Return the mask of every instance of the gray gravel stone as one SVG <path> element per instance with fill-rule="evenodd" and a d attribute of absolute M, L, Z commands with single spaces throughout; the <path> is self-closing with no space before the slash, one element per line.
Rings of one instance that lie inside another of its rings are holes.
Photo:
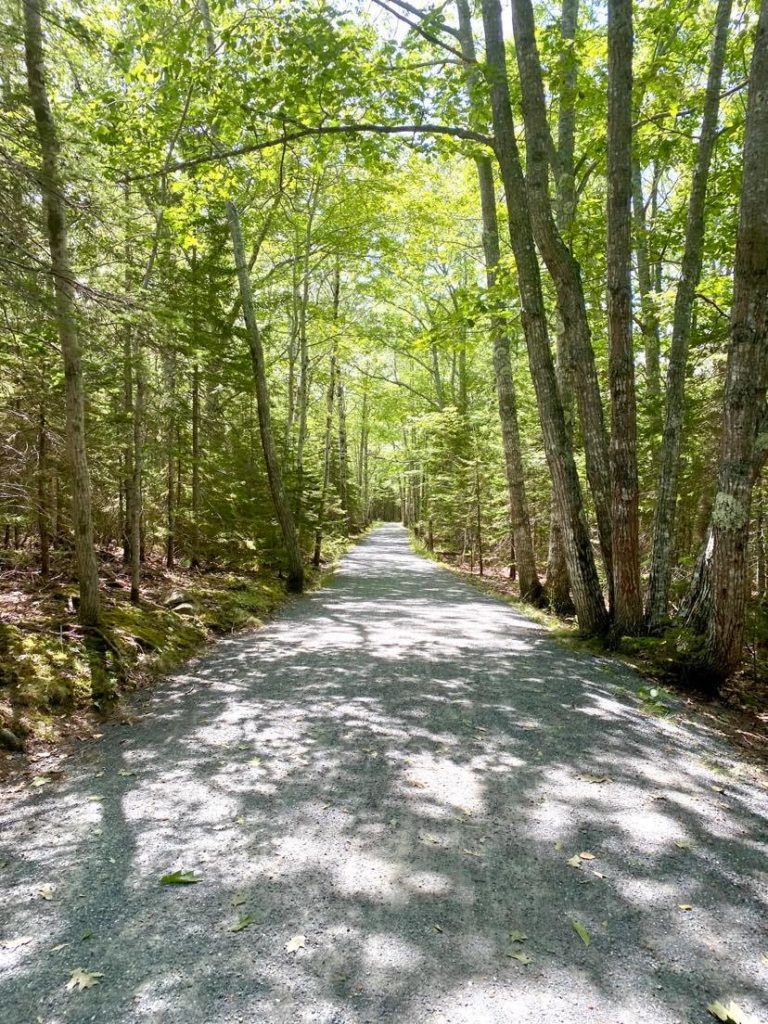
<path fill-rule="evenodd" d="M 388 525 L 375 531 L 347 557 L 330 587 L 292 603 L 271 626 L 225 641 L 136 703 L 137 724 L 111 727 L 71 758 L 63 778 L 8 802 L 0 818 L 0 940 L 31 937 L 25 944 L 0 946 L 0 1021 L 4 1024 L 237 1024 L 359 1024 L 388 1021 L 403 1024 L 704 1024 L 710 1000 L 731 1000 L 766 1021 L 768 876 L 765 792 L 701 720 L 681 724 L 644 716 L 634 693 L 641 680 L 622 665 L 565 650 L 534 623 L 411 552 L 403 529 Z M 73 969 L 102 973 L 97 986 L 82 992 L 65 991 Z M 159 877 L 178 868 L 199 874 L 196 886 L 162 886 Z M 305 947 L 289 954 L 284 946 L 295 935 L 305 935 Z M 229 930 L 243 913 L 254 921 L 239 932 Z M 589 930 L 589 947 L 574 930 L 574 920 Z M 594 854 L 577 868 L 567 862 L 580 853 Z M 55 886 L 50 901 L 38 895 L 45 884 Z"/>

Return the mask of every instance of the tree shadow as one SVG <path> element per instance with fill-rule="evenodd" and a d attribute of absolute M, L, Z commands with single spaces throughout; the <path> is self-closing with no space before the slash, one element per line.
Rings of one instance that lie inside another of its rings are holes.
<path fill-rule="evenodd" d="M 208 1022 L 509 1022 L 705 1022 L 707 1002 L 730 998 L 757 1014 L 766 1010 L 765 915 L 768 898 L 765 815 L 768 799 L 705 726 L 645 717 L 633 692 L 641 680 L 627 668 L 557 646 L 538 626 L 409 552 L 397 526 L 377 530 L 352 553 L 330 587 L 297 603 L 265 630 L 223 642 L 136 706 L 142 717 L 132 726 L 113 725 L 101 742 L 85 746 L 63 781 L 23 798 L 6 812 L 0 850 L 2 939 L 30 935 L 29 943 L 2 950 L 1 1021 Z M 99 985 L 83 993 L 63 990 L 70 972 L 80 966 L 103 973 Z M 160 875 L 177 868 L 199 872 L 201 883 L 183 888 L 159 885 Z M 58 886 L 49 903 L 34 894 L 44 881 Z M 284 946 L 293 935 L 305 935 L 306 947 L 289 954 Z M 230 930 L 244 913 L 254 920 L 241 931 Z M 575 933 L 574 920 L 588 929 L 589 946 Z"/>

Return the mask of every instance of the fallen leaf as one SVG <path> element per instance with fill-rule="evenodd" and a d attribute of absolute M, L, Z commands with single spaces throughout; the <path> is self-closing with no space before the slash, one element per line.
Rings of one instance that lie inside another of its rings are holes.
<path fill-rule="evenodd" d="M 135 770 L 120 769 L 118 771 L 118 775 L 124 777 L 128 777 L 135 776 L 136 774 Z"/>
<path fill-rule="evenodd" d="M 596 870 L 592 869 L 591 873 L 598 878 L 602 879 L 606 878 L 604 874 Z"/>
<path fill-rule="evenodd" d="M 263 760 L 259 757 L 252 757 L 248 762 L 249 765 L 256 767 L 260 766 Z"/>
<path fill-rule="evenodd" d="M 90 939 L 91 937 L 92 939 L 92 934 L 93 934 L 91 930 L 86 930 L 81 936 L 81 941 L 85 941 Z"/>
<path fill-rule="evenodd" d="M 306 947 L 306 940 L 304 935 L 294 935 L 285 945 L 286 951 L 290 953 L 296 953 L 298 950 Z"/>
<path fill-rule="evenodd" d="M 748 1015 L 735 1003 L 732 1000 L 727 1006 L 717 1000 L 706 1007 L 710 1013 L 726 1024 L 751 1024 L 753 1019 Z"/>
<path fill-rule="evenodd" d="M 242 905 L 247 902 L 248 897 L 243 894 L 235 894 L 231 899 L 231 904 L 236 907 Z"/>
<path fill-rule="evenodd" d="M 691 842 L 687 840 L 682 839 L 680 840 L 675 840 L 675 846 L 681 849 L 687 850 L 691 848 Z"/>
<path fill-rule="evenodd" d="M 521 951 L 508 951 L 506 955 L 510 958 L 514 959 L 520 962 L 525 965 L 531 964 L 532 960 L 527 954 Z"/>
<path fill-rule="evenodd" d="M 714 785 L 710 787 L 713 792 L 720 793 L 720 794 L 725 793 L 725 788 L 726 787 Z"/>
<path fill-rule="evenodd" d="M 30 784 L 32 787 L 37 788 L 47 784 L 51 781 L 51 776 L 38 775 L 33 778 Z"/>
<path fill-rule="evenodd" d="M 100 802 L 104 800 L 104 797 L 101 795 L 94 794 L 87 797 L 88 801 L 95 802 Z"/>
<path fill-rule="evenodd" d="M 763 952 L 760 957 L 762 963 L 766 966 L 768 966 L 768 952 Z"/>
<path fill-rule="evenodd" d="M 194 884 L 200 882 L 201 878 L 191 871 L 184 871 L 178 870 L 162 876 L 160 880 L 162 884 L 173 885 L 181 885 Z"/>
<path fill-rule="evenodd" d="M 579 852 L 578 857 L 582 860 L 586 860 L 588 861 L 596 859 L 594 854 L 588 851 L 583 852 Z"/>
<path fill-rule="evenodd" d="M 103 973 L 90 972 L 81 968 L 76 968 L 72 973 L 69 981 L 66 986 L 67 990 L 72 990 L 76 988 L 81 991 L 91 988 L 100 983 L 98 979 L 102 977 Z"/>
<path fill-rule="evenodd" d="M 57 945 L 51 948 L 50 951 L 52 953 L 58 952 L 66 948 L 72 944 L 70 942 L 66 942 Z"/>
<path fill-rule="evenodd" d="M 693 909 L 692 905 L 686 904 L 681 904 L 678 904 L 679 909 L 683 910 L 684 911 L 690 911 Z"/>
<path fill-rule="evenodd" d="M 255 922 L 255 918 L 249 914 L 241 914 L 236 922 L 234 922 L 228 929 L 232 932 L 238 932 L 243 930 Z"/>
<path fill-rule="evenodd" d="M 510 932 L 509 940 L 513 943 L 522 943 L 527 939 L 527 935 L 521 931 L 514 930 Z"/>
<path fill-rule="evenodd" d="M 433 924 L 433 927 L 436 932 L 441 933 L 443 932 L 443 928 L 438 924 Z"/>
<path fill-rule="evenodd" d="M 567 861 L 568 865 L 578 869 L 582 868 L 581 867 L 581 860 L 578 854 L 572 857 Z"/>
<path fill-rule="evenodd" d="M 573 919 L 571 923 L 574 930 L 579 936 L 583 942 L 585 946 L 589 946 L 591 941 L 589 933 L 584 925 L 577 920 Z"/>
<path fill-rule="evenodd" d="M 13 939 L 3 940 L 0 944 L 7 949 L 15 949 L 27 944 L 33 940 L 33 936 L 21 936 Z"/>
<path fill-rule="evenodd" d="M 470 850 L 466 848 L 462 848 L 462 852 L 469 856 L 477 858 L 482 858 L 482 853 L 477 852 Z"/>
<path fill-rule="evenodd" d="M 49 901 L 53 899 L 55 888 L 52 884 L 46 883 L 39 888 L 37 893 L 43 900 Z"/>

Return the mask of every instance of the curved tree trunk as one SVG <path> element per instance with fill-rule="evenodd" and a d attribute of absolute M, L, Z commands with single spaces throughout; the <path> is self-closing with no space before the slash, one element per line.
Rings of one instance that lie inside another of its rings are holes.
<path fill-rule="evenodd" d="M 555 222 L 549 191 L 549 171 L 551 166 L 560 178 L 561 167 L 549 130 L 540 62 L 536 43 L 533 10 L 530 0 L 513 0 L 512 11 L 517 60 L 520 79 L 526 143 L 526 184 L 534 239 L 555 287 L 566 355 L 573 373 L 583 437 L 587 475 L 594 502 L 601 549 L 608 587 L 609 605 L 613 605 L 613 569 L 610 476 L 609 457 L 603 410 L 579 264 L 563 239 Z"/>
<path fill-rule="evenodd" d="M 543 590 L 537 571 L 525 485 L 514 381 L 510 356 L 510 340 L 499 312 L 491 315 L 491 334 L 493 357 L 513 539 L 517 559 L 519 592 L 522 599 L 536 605 L 542 604 Z M 500 250 L 493 170 L 490 158 L 478 155 L 475 159 L 481 203 L 483 231 L 482 235 L 488 293 L 493 296 Z M 462 51 L 473 67 L 476 57 L 468 0 L 457 0 Z M 473 111 L 482 113 L 482 103 L 477 94 L 475 71 L 468 79 L 468 90 Z"/>
<path fill-rule="evenodd" d="M 547 459 L 560 521 L 563 529 L 572 592 L 580 627 L 587 634 L 604 634 L 608 629 L 608 619 L 592 551 L 578 475 L 559 394 L 550 346 L 539 271 L 524 180 L 515 135 L 509 92 L 500 5 L 498 0 L 484 0 L 482 4 L 496 149 L 504 187 L 511 242 L 517 270 L 524 330 L 531 373 L 536 393 Z"/>
<path fill-rule="evenodd" d="M 260 437 L 270 490 L 276 514 L 281 528 L 288 566 L 287 579 L 288 590 L 302 592 L 304 584 L 304 569 L 302 555 L 293 515 L 286 496 L 272 428 L 269 391 L 261 335 L 256 318 L 249 272 L 242 235 L 239 211 L 232 200 L 226 202 L 226 215 L 230 233 L 239 286 L 243 316 L 245 323 L 254 376 Z M 206 29 L 208 52 L 211 59 L 215 56 L 216 48 L 207 0 L 196 0 Z"/>
<path fill-rule="evenodd" d="M 100 603 L 91 511 L 91 490 L 85 436 L 84 391 L 79 337 L 75 320 L 75 283 L 69 259 L 66 216 L 62 182 L 59 171 L 59 144 L 55 122 L 49 103 L 46 84 L 41 17 L 41 0 L 23 0 L 26 65 L 29 93 L 42 155 L 40 182 L 45 204 L 46 229 L 51 258 L 55 303 L 55 317 L 64 366 L 66 397 L 66 433 L 68 458 L 71 476 L 74 537 L 80 600 L 78 614 L 80 622 L 87 627 L 97 627 L 100 619 Z"/>

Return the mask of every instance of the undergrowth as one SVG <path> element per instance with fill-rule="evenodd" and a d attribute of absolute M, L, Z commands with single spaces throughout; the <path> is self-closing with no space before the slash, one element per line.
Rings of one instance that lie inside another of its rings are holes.
<path fill-rule="evenodd" d="M 114 698 L 171 671 L 216 639 L 235 631 L 262 625 L 288 598 L 283 581 L 273 572 L 255 569 L 210 568 L 205 570 L 167 569 L 152 560 L 145 565 L 142 598 L 137 606 L 129 602 L 129 579 L 118 559 L 102 558 L 100 576 L 103 613 L 100 636 L 88 639 L 76 622 L 76 589 L 65 558 L 54 564 L 51 579 L 44 581 L 25 563 L 23 555 L 3 551 L 3 570 L 0 588 L 0 735 L 1 745 L 14 748 L 17 741 L 54 741 L 70 730 L 77 714 L 94 708 L 105 711 Z M 326 542 L 326 568 L 308 572 L 307 583 L 309 588 L 320 585 L 348 544 L 329 538 Z"/>

